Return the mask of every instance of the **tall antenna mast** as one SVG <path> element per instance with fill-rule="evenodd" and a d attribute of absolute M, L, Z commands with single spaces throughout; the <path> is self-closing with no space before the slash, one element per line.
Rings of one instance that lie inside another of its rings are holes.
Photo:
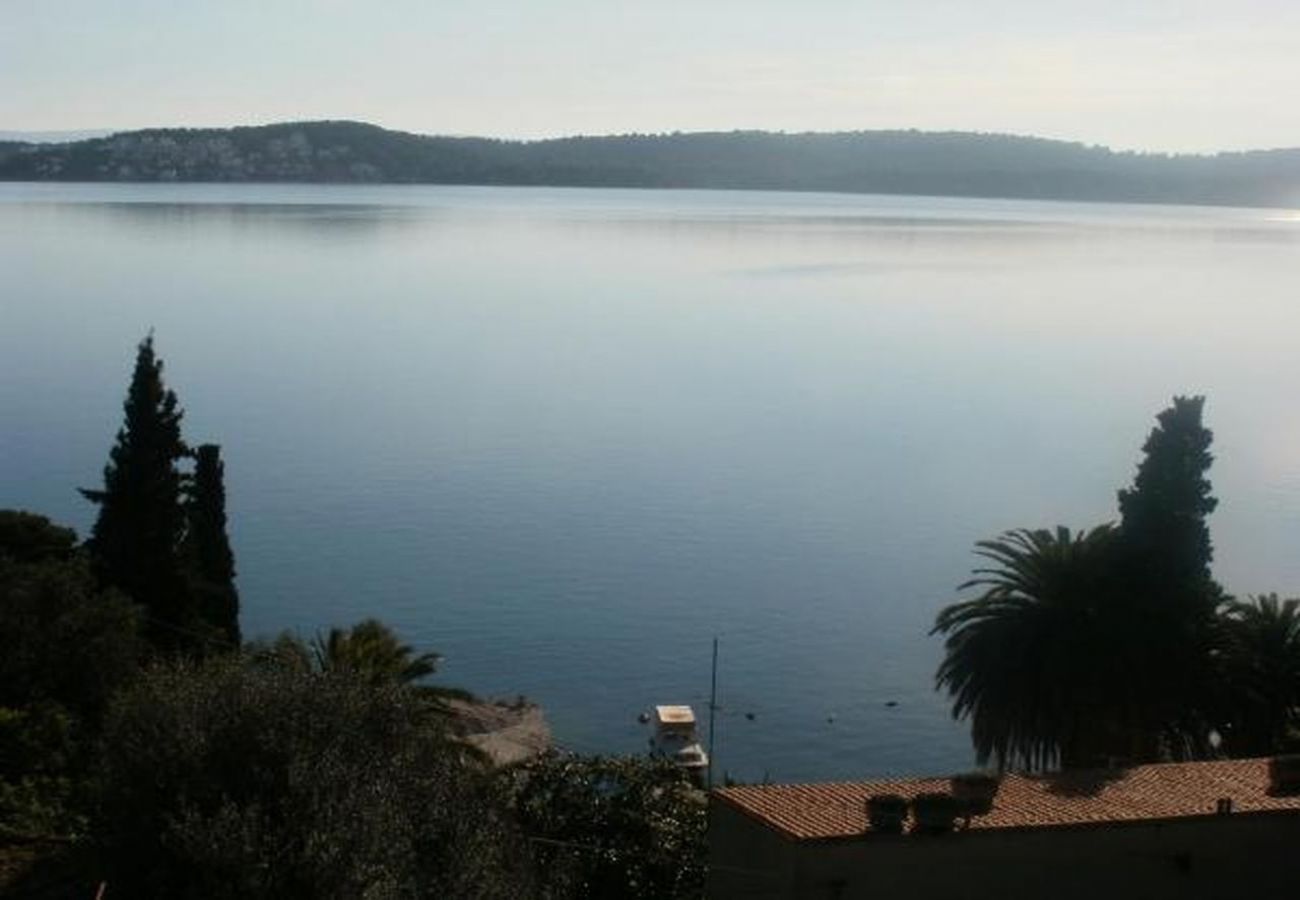
<path fill-rule="evenodd" d="M 715 747 L 715 722 L 717 683 L 718 639 L 715 635 L 712 646 L 712 662 L 711 689 L 709 707 L 709 739 L 707 777 L 707 788 L 711 789 L 713 782 L 713 771 Z"/>

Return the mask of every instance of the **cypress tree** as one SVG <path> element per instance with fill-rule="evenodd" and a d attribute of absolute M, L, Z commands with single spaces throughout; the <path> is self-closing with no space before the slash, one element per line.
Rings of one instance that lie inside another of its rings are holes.
<path fill-rule="evenodd" d="M 175 394 L 163 385 L 163 363 L 155 356 L 152 332 L 139 344 L 134 371 L 124 406 L 125 417 L 103 473 L 103 490 L 81 489 L 81 493 L 100 509 L 87 545 L 100 583 L 117 587 L 145 609 L 146 630 L 153 643 L 163 649 L 191 649 L 194 639 L 186 634 L 194 627 L 193 602 L 180 571 L 178 552 L 186 523 L 180 497 L 182 477 L 176 464 L 188 454 L 179 429 L 182 416 Z"/>
<path fill-rule="evenodd" d="M 1157 416 L 1158 423 L 1143 446 L 1144 456 L 1131 489 L 1118 492 L 1123 534 L 1146 587 L 1162 594 L 1198 591 L 1211 583 L 1212 544 L 1206 518 L 1218 506 L 1206 474 L 1214 459 L 1209 450 L 1214 435 L 1202 423 L 1204 397 L 1175 397 L 1172 405 Z"/>
<path fill-rule="evenodd" d="M 234 558 L 226 531 L 227 518 L 225 508 L 224 469 L 218 444 L 203 444 L 194 451 L 195 469 L 186 486 L 187 548 L 186 559 L 196 583 L 195 590 L 199 615 L 205 624 L 219 630 L 224 640 L 236 646 L 241 641 L 238 622 L 239 598 L 234 582 L 235 572 Z"/>
<path fill-rule="evenodd" d="M 1157 423 L 1143 446 L 1144 455 L 1131 488 L 1119 492 L 1122 581 L 1128 593 L 1128 627 L 1116 634 L 1109 650 L 1115 665 L 1124 658 L 1130 671 L 1142 674 L 1133 678 L 1131 701 L 1145 712 L 1147 738 L 1154 740 L 1141 754 L 1150 759 L 1198 757 L 1211 752 L 1210 734 L 1220 716 L 1216 708 L 1222 685 L 1214 661 L 1217 643 L 1216 608 L 1226 595 L 1210 575 L 1213 553 L 1207 517 L 1217 506 L 1207 474 L 1214 459 L 1210 452 L 1213 435 L 1202 423 L 1204 397 L 1174 397 L 1172 405 L 1158 414 Z"/>

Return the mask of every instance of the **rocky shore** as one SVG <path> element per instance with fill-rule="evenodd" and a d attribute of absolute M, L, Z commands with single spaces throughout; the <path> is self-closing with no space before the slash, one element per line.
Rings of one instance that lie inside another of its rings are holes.
<path fill-rule="evenodd" d="M 541 708 L 533 703 L 517 702 L 452 699 L 447 702 L 455 717 L 457 730 L 466 741 L 485 753 L 500 767 L 520 762 L 543 753 L 552 746 L 552 733 Z"/>

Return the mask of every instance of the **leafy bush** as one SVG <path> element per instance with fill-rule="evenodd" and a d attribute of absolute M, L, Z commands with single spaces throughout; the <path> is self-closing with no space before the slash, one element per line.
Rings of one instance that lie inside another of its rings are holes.
<path fill-rule="evenodd" d="M 585 757 L 553 752 L 509 771 L 516 816 L 530 840 L 538 874 L 538 896 L 549 898 L 671 898 L 700 896 L 703 888 L 707 818 L 705 798 L 683 771 L 667 761 L 638 757 Z"/>
<path fill-rule="evenodd" d="M 78 554 L 64 560 L 49 560 L 36 563 L 16 563 L 0 554 L 0 706 L 19 707 L 38 702 L 55 702 L 80 716 L 96 719 L 102 712 L 112 692 L 132 678 L 137 670 L 140 648 L 136 610 L 121 594 L 98 591 L 86 561 Z"/>
<path fill-rule="evenodd" d="M 76 768 L 77 747 L 74 736 L 74 722 L 63 708 L 55 704 L 41 704 L 23 709 L 0 707 L 0 838 L 28 838 L 76 832 L 83 823 L 77 812 L 79 780 L 71 777 Z"/>
<path fill-rule="evenodd" d="M 136 610 L 121 594 L 99 591 L 84 555 L 76 549 L 74 533 L 33 514 L 0 509 L 0 837 L 43 838 L 74 833 L 82 829 L 89 744 L 111 693 L 134 677 L 140 650 Z"/>
<path fill-rule="evenodd" d="M 455 742 L 432 728 L 415 695 L 398 685 L 375 685 L 347 675 L 250 666 L 226 658 L 198 666 L 153 669 L 115 704 L 105 726 L 103 762 L 104 791 L 99 823 L 105 862 L 121 894 L 178 897 L 261 897 L 380 898 L 404 896 L 516 896 L 525 888 L 523 849 L 490 776 Z"/>

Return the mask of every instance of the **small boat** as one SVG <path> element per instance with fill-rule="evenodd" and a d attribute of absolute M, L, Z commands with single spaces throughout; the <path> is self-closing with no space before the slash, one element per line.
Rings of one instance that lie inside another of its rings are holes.
<path fill-rule="evenodd" d="M 683 769 L 698 773 L 708 767 L 708 756 L 699 742 L 696 732 L 696 719 L 693 709 L 687 705 L 659 705 L 654 707 L 653 720 L 655 731 L 650 740 L 652 756 L 667 758 Z"/>

